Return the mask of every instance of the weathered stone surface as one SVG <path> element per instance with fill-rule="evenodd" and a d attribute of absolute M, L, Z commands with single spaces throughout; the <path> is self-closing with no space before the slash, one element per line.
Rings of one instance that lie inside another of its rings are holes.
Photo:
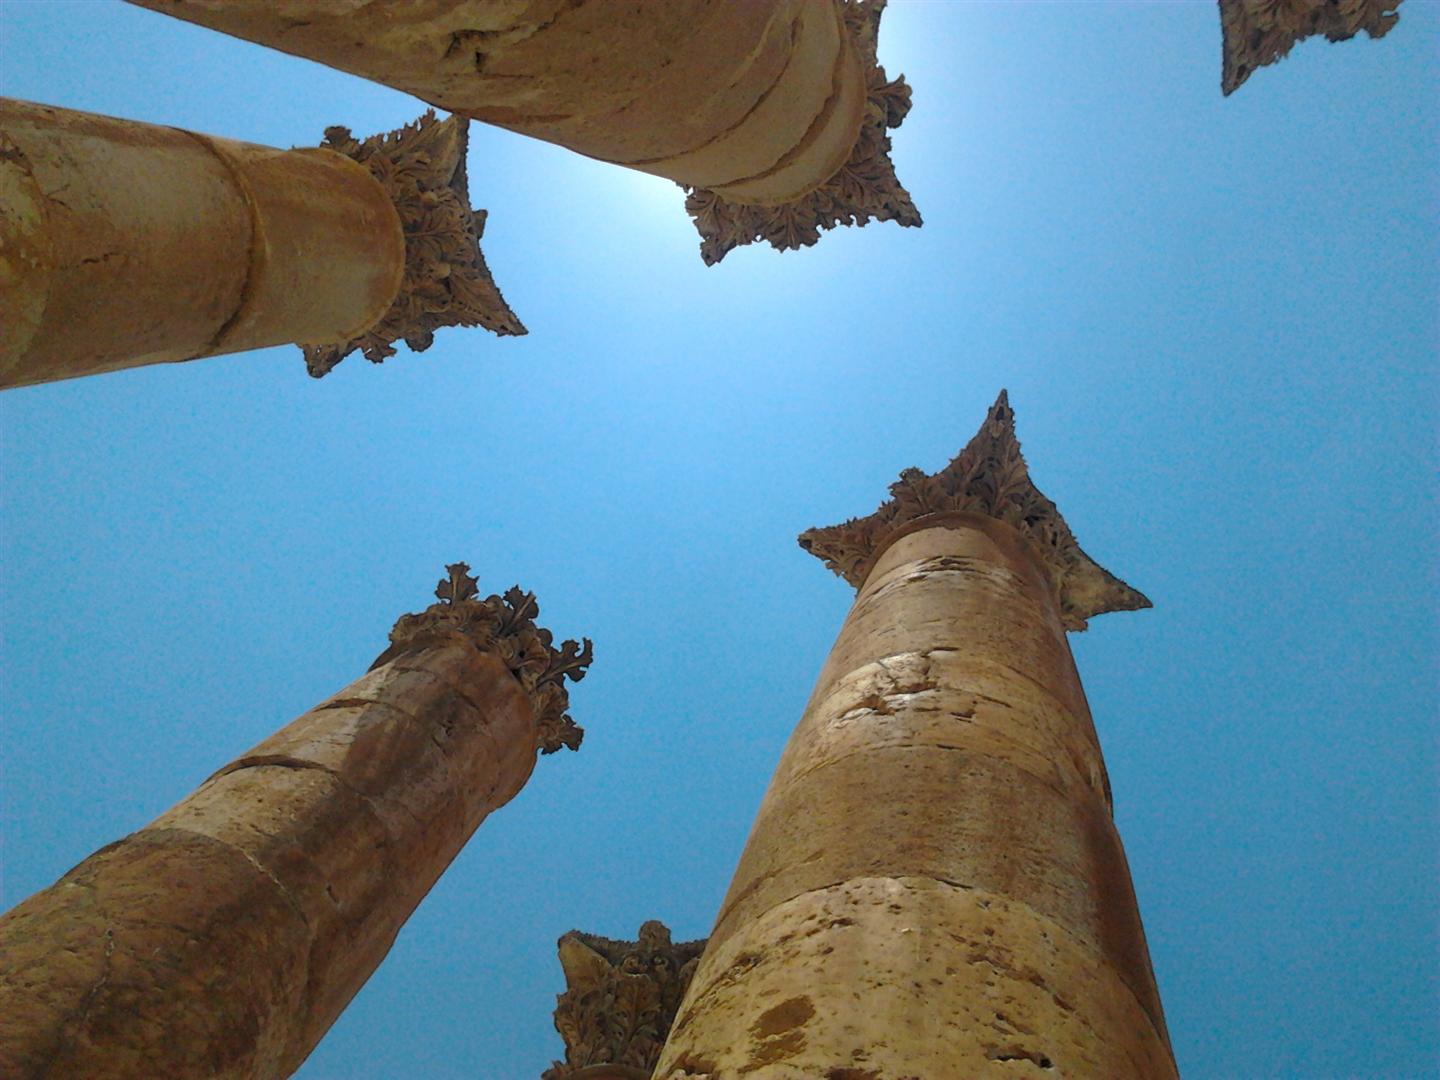
<path fill-rule="evenodd" d="M 132 1078 L 159 1076 L 230 1077 L 275 1075 L 292 1031 L 285 1018 L 304 1009 L 310 931 L 300 910 L 274 879 L 238 850 L 209 838 L 183 832 L 146 830 L 96 853 L 50 888 L 23 902 L 0 920 L 0 1075 L 16 1078 L 65 1077 Z"/>
<path fill-rule="evenodd" d="M 442 611 L 401 619 L 392 648 L 369 673 L 231 763 L 146 828 L 96 853 L 59 881 L 0 918 L 0 1075 L 9 1077 L 186 1078 L 284 1076 L 297 1068 L 387 953 L 402 925 L 484 818 L 521 789 L 544 743 L 533 703 L 564 713 L 565 693 L 553 683 L 582 674 L 590 653 L 571 642 L 550 651 L 548 633 L 533 626 L 534 597 L 517 606 L 497 600 L 488 623 L 461 563 L 441 584 L 456 627 L 441 633 Z M 428 615 L 429 632 L 406 632 Z"/>
<path fill-rule="evenodd" d="M 557 947 L 568 987 L 557 999 L 554 1023 L 566 1044 L 566 1059 L 545 1071 L 541 1080 L 649 1080 L 679 1005 L 706 942 L 702 941 L 674 943 L 665 924 L 652 920 L 642 924 L 636 941 L 620 941 L 575 931 L 562 935 Z"/>
<path fill-rule="evenodd" d="M 742 1077 L 889 1080 L 1032 1075 L 1162 1078 L 1176 1075 L 1129 872 L 1113 819 L 1100 748 L 1065 636 L 1067 626 L 1098 609 L 1088 603 L 1061 610 L 1065 584 L 1080 578 L 1124 590 L 1085 559 L 1052 506 L 1028 482 L 1003 395 L 978 438 L 942 476 L 903 478 L 895 500 L 870 519 L 827 531 L 814 546 L 860 589 L 799 725 L 784 752 L 656 1071 L 659 1080 L 737 1080 Z"/>
<path fill-rule="evenodd" d="M 663 176 L 692 190 L 687 205 L 702 235 L 702 255 L 713 263 L 735 245 L 763 238 L 782 248 L 814 243 L 820 229 L 878 219 L 916 225 L 921 221 L 889 163 L 886 128 L 897 126 L 910 98 L 903 81 L 888 82 L 875 59 L 875 29 L 885 0 L 774 0 L 764 3 L 717 3 L 695 0 L 629 4 L 551 0 L 436 0 L 422 4 L 295 0 L 261 5 L 215 0 L 131 0 L 146 7 L 403 89 L 442 109 L 553 142 L 594 158 Z"/>
<path fill-rule="evenodd" d="M 657 1077 L 661 1080 L 717 1080 L 746 1077 L 780 1080 L 947 1080 L 951 1078 L 1065 1077 L 1145 1080 L 1176 1075 L 1165 1042 L 1126 986 L 1063 928 L 1002 895 L 924 877 L 857 878 L 783 902 L 707 954 L 668 1041 Z"/>
<path fill-rule="evenodd" d="M 310 374 L 321 377 L 355 349 L 376 363 L 394 354 L 397 339 L 421 352 L 441 327 L 481 325 L 500 335 L 526 333 L 496 288 L 479 247 L 486 214 L 470 209 L 465 164 L 468 122 L 456 116 L 438 121 L 432 112 L 394 132 L 357 140 L 344 128 L 330 128 L 321 149 L 281 151 L 187 132 L 19 102 L 0 102 L 0 297 L 0 386 L 13 386 L 294 342 L 302 345 Z"/>
<path fill-rule="evenodd" d="M 399 219 L 383 187 L 358 163 L 328 149 L 279 150 L 167 128 L 17 101 L 0 100 L 0 171 L 6 192 L 18 193 L 0 216 L 4 242 L 3 279 L 19 318 L 0 323 L 0 387 L 17 386 L 286 343 L 345 341 L 377 321 L 395 299 L 404 267 L 405 247 Z"/>
<path fill-rule="evenodd" d="M 1390 31 L 1399 20 L 1398 9 L 1403 0 L 1219 0 L 1223 40 L 1222 92 L 1228 96 L 1241 86 L 1256 69 L 1284 58 L 1295 44 L 1309 37 L 1323 34 L 1332 43 L 1348 40 L 1363 31 L 1371 38 L 1380 38 Z"/>

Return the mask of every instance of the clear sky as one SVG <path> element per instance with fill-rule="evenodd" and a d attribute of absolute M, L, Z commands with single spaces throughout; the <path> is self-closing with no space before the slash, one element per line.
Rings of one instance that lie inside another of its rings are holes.
<path fill-rule="evenodd" d="M 431 351 L 372 366 L 357 355 L 317 383 L 291 347 L 18 390 L 3 394 L 3 903 L 7 908 L 184 796 L 217 767 L 364 671 L 398 615 L 424 606 L 445 562 L 468 559 L 489 591 L 518 582 L 539 594 L 543 626 L 595 639 L 595 666 L 571 696 L 585 748 L 541 760 L 527 789 L 483 826 L 300 1074 L 306 1080 L 532 1078 L 562 1051 L 549 1016 L 563 983 L 553 941 L 572 927 L 624 938 L 655 917 L 686 939 L 706 935 L 773 767 L 846 611 L 850 590 L 794 544 L 798 531 L 871 511 L 902 467 L 939 468 L 971 436 L 1000 387 L 1008 387 L 1032 474 L 1098 561 L 1151 596 L 1154 611 L 1104 616 L 1071 640 L 1097 722 L 1179 1064 L 1188 1079 L 1414 1077 L 1437 1073 L 1436 543 L 1438 3 L 1412 0 L 1385 41 L 1308 42 L 1224 101 L 1214 4 L 897 2 L 884 20 L 881 59 L 916 88 L 894 156 L 927 224 L 842 230 L 799 254 L 749 248 L 706 270 L 674 186 L 476 124 L 469 164 L 474 203 L 491 211 L 484 250 L 529 337 L 443 330 Z M 316 143 L 331 123 L 366 134 L 402 125 L 424 107 L 401 93 L 116 2 L 0 1 L 0 93 L 283 147 Z"/>

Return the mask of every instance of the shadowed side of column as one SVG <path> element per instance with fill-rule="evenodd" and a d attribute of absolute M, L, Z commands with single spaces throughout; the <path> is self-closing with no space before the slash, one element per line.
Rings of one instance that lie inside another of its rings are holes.
<path fill-rule="evenodd" d="M 568 718 L 563 680 L 580 678 L 589 662 L 589 643 L 551 648 L 549 633 L 534 626 L 534 598 L 517 591 L 480 601 L 463 564 L 457 564 L 439 590 L 440 604 L 397 623 L 390 648 L 371 672 L 220 770 L 191 796 L 138 832 L 101 850 L 0 919 L 0 1072 L 9 1077 L 274 1077 L 293 1073 L 383 959 L 402 925 L 487 815 L 510 800 L 527 781 L 539 752 L 579 745 L 580 732 Z"/>

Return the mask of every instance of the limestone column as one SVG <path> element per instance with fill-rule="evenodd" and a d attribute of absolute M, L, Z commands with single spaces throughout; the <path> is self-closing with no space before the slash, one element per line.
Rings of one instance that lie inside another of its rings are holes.
<path fill-rule="evenodd" d="M 1398 21 L 1398 7 L 1403 0 L 1236 0 L 1219 0 L 1223 40 L 1222 92 L 1227 96 L 1240 87 L 1257 68 L 1274 63 L 1284 58 L 1295 44 L 1309 37 L 1323 34 L 1332 43 L 1349 40 L 1363 31 L 1372 39 L 1383 37 Z"/>
<path fill-rule="evenodd" d="M 919 226 L 920 217 L 889 163 L 887 128 L 899 125 L 909 107 L 910 91 L 901 79 L 890 83 L 876 60 L 876 31 L 885 0 L 666 0 L 662 3 L 621 3 L 614 0 L 368 0 L 286 0 L 262 4 L 215 0 L 130 0 L 149 8 L 392 86 L 446 110 L 561 145 L 591 157 L 669 178 L 692 190 L 686 205 L 702 236 L 702 256 L 712 264 L 735 246 L 761 239 L 786 249 L 816 242 L 820 229 L 878 219 Z"/>
<path fill-rule="evenodd" d="M 303 344 L 312 374 L 321 375 L 355 348 L 378 362 L 400 337 L 423 349 L 437 326 L 483 324 L 500 333 L 524 332 L 492 283 L 477 246 L 484 219 L 469 209 L 465 180 L 466 121 L 427 115 L 405 129 L 359 142 L 345 128 L 330 128 L 324 148 L 281 150 L 164 127 L 0 98 L 0 387 L 11 387 L 290 343 Z"/>
<path fill-rule="evenodd" d="M 269 1078 L 288 1075 L 298 1067 L 388 952 L 400 928 L 480 823 L 522 789 L 540 753 L 579 746 L 582 733 L 566 714 L 565 679 L 581 679 L 590 661 L 590 642 L 554 647 L 550 633 L 535 626 L 535 598 L 517 589 L 481 601 L 465 564 L 456 564 L 437 590 L 440 602 L 395 624 L 390 647 L 365 675 L 228 765 L 148 827 L 102 849 L 0 919 L 0 1074 L 8 1078 Z"/>
<path fill-rule="evenodd" d="M 1176 1075 L 1129 873 L 1114 823 L 1101 751 L 1065 636 L 1098 613 L 1149 606 L 1145 598 L 1104 571 L 1081 551 L 1057 510 L 1030 482 L 1003 393 L 976 438 L 936 476 L 907 470 L 875 515 L 803 534 L 800 543 L 859 589 L 798 728 L 783 754 L 655 1074 L 665 1080 L 815 1080 L 882 1080 L 1036 1076 L 1152 1080 Z"/>

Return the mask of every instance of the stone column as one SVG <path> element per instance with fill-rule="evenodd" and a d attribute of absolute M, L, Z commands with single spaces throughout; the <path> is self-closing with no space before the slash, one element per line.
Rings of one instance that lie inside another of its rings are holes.
<path fill-rule="evenodd" d="M 11 387 L 290 343 L 303 343 L 312 374 L 322 374 L 356 347 L 376 361 L 395 351 L 388 345 L 401 336 L 422 349 L 437 326 L 483 324 L 501 333 L 523 332 L 490 280 L 477 244 L 483 221 L 465 202 L 466 121 L 423 116 L 415 125 L 360 143 L 341 127 L 329 130 L 325 148 L 281 150 L 164 127 L 0 98 L 0 387 Z"/>
<path fill-rule="evenodd" d="M 288 1075 L 298 1067 L 385 956 L 402 925 L 484 818 L 522 789 L 540 753 L 578 746 L 582 733 L 568 717 L 564 678 L 580 679 L 590 661 L 590 642 L 553 647 L 550 632 L 535 627 L 535 598 L 516 589 L 481 601 L 465 564 L 456 564 L 436 592 L 441 602 L 397 622 L 390 647 L 364 676 L 225 767 L 151 825 L 97 852 L 59 880 L 0 918 L 0 1074 L 8 1078 L 268 1078 Z"/>
<path fill-rule="evenodd" d="M 1003 393 L 978 434 L 956 460 L 934 477 L 909 469 L 891 489 L 893 498 L 870 517 L 804 533 L 800 542 L 860 590 L 805 712 L 786 748 L 656 1071 L 657 1079 L 886 1080 L 1034 1076 L 1154 1079 L 1176 1075 L 1132 886 L 1114 822 L 1100 749 L 1065 636 L 1097 613 L 1149 606 L 1145 598 L 1104 571 L 1082 552 L 1052 503 L 1030 483 Z"/>
<path fill-rule="evenodd" d="M 421 5 L 410 0 L 285 0 L 279 3 L 237 4 L 230 0 L 131 0 L 145 7 L 359 75 L 410 93 L 440 108 L 562 145 L 585 155 L 668 178 L 693 190 L 687 206 L 702 235 L 702 256 L 714 263 L 735 246 L 762 238 L 783 249 L 816 242 L 819 229 L 880 219 L 919 226 L 919 215 L 889 165 L 887 127 L 898 126 L 910 104 L 904 80 L 888 81 L 876 61 L 875 37 L 885 0 L 666 0 L 662 3 L 620 3 L 613 0 L 429 0 Z"/>
<path fill-rule="evenodd" d="M 1351 39 L 1363 31 L 1374 40 L 1384 36 L 1399 20 L 1397 8 L 1403 0 L 1302 0 L 1219 0 L 1223 40 L 1222 92 L 1227 96 L 1240 87 L 1255 70 L 1283 59 L 1295 44 L 1309 37 L 1322 34 L 1332 43 Z"/>

